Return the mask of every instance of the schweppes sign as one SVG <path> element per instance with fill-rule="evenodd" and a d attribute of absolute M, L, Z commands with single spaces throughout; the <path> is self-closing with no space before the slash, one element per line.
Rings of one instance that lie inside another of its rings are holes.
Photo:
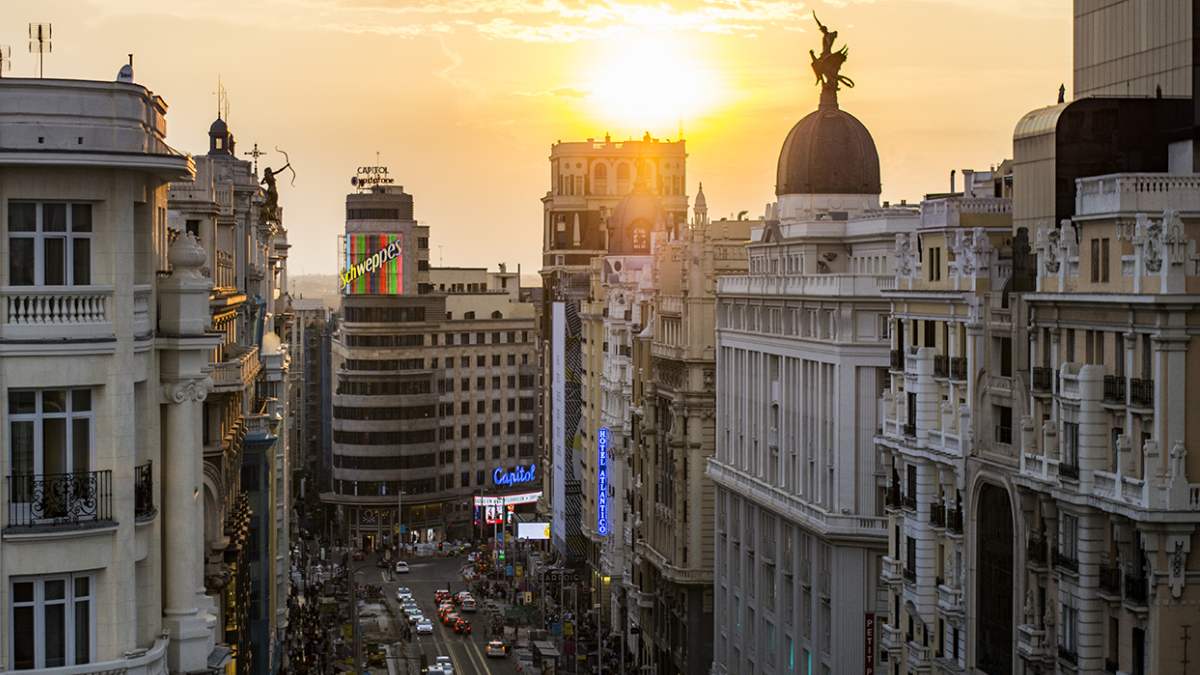
<path fill-rule="evenodd" d="M 398 237 L 362 235 L 348 235 L 346 245 L 346 265 L 340 276 L 342 290 L 346 292 L 363 293 L 395 293 L 402 292 L 402 288 L 394 287 L 400 283 L 399 275 L 402 251 L 402 239 Z M 383 246 L 367 254 L 369 243 Z M 377 274 L 384 270 L 386 274 Z"/>

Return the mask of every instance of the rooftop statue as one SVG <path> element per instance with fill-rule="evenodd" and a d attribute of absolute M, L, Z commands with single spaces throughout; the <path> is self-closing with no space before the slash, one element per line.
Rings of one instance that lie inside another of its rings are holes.
<path fill-rule="evenodd" d="M 278 205 L 278 193 L 275 176 L 286 170 L 290 170 L 292 174 L 292 182 L 294 186 L 295 172 L 290 165 L 290 157 L 276 146 L 276 150 L 285 156 L 286 165 L 273 171 L 270 167 L 264 168 L 262 183 L 266 188 L 263 204 L 261 208 L 261 218 L 264 222 L 269 221 L 278 222 L 279 218 Z"/>
<path fill-rule="evenodd" d="M 821 84 L 824 91 L 835 92 L 840 88 L 839 84 L 843 84 L 850 88 L 854 87 L 854 82 L 849 78 L 838 73 L 848 56 L 848 46 L 843 46 L 834 52 L 833 46 L 838 35 L 837 31 L 831 31 L 817 19 L 814 11 L 813 18 L 822 33 L 822 53 L 818 56 L 814 51 L 810 49 L 811 65 L 816 77 L 816 83 Z"/>

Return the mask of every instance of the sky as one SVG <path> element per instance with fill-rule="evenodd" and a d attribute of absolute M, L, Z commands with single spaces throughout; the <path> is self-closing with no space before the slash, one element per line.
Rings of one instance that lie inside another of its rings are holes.
<path fill-rule="evenodd" d="M 207 130 L 217 113 L 218 77 L 228 94 L 228 122 L 241 150 L 267 149 L 260 164 L 278 167 L 287 151 L 298 176 L 280 181 L 280 199 L 291 244 L 289 274 L 337 272 L 336 238 L 343 226 L 344 197 L 357 167 L 381 162 L 414 198 L 416 218 L 431 227 L 432 264 L 494 267 L 503 260 L 529 274 L 540 266 L 542 197 L 550 187 L 549 150 L 556 140 L 642 137 L 687 139 L 689 196 L 703 181 L 711 218 L 746 210 L 757 216 L 772 199 L 778 151 L 790 127 L 816 107 L 818 95 L 807 52 L 821 47 L 812 12 L 850 48 L 843 71 L 857 86 L 840 92 L 840 104 L 870 128 L 880 154 L 884 200 L 898 201 L 948 189 L 950 169 L 985 169 L 1011 155 L 1012 128 L 1023 113 L 1055 102 L 1060 82 L 1071 86 L 1071 1 L 1067 0 L 417 0 L 202 0 L 0 0 L 0 45 L 11 44 L 11 76 L 32 76 L 38 66 L 26 46 L 26 23 L 53 23 L 53 50 L 44 63 L 47 77 L 111 80 L 132 51 L 136 81 L 167 99 L 168 142 L 181 152 L 207 152 Z"/>

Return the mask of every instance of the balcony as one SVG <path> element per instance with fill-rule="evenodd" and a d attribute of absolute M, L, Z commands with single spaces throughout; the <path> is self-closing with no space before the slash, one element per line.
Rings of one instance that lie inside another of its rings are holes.
<path fill-rule="evenodd" d="M 944 378 L 948 377 L 949 369 L 948 356 L 938 354 L 934 356 L 934 376 L 940 378 Z"/>
<path fill-rule="evenodd" d="M 964 382 L 967 378 L 967 365 L 965 357 L 950 357 L 950 379 L 956 381 Z"/>
<path fill-rule="evenodd" d="M 229 357 L 225 360 L 215 364 L 211 375 L 215 392 L 229 392 L 242 390 L 249 386 L 254 380 L 261 368 L 259 357 L 259 347 L 255 345 L 239 355 Z"/>
<path fill-rule="evenodd" d="M 915 583 L 916 579 L 916 574 L 914 569 L 906 565 L 903 570 L 903 578 L 907 581 L 911 583 Z"/>
<path fill-rule="evenodd" d="M 944 585 L 939 585 L 937 589 L 937 605 L 939 610 L 948 615 L 961 616 L 963 612 L 963 593 L 961 588 L 954 588 Z"/>
<path fill-rule="evenodd" d="M 9 499 L 7 531 L 26 529 L 89 527 L 112 522 L 112 479 L 110 470 L 85 472 L 46 474 L 15 474 L 8 477 L 8 493 Z"/>
<path fill-rule="evenodd" d="M 1119 599 L 1121 596 L 1121 571 L 1118 565 L 1114 565 L 1100 564 L 1098 572 L 1100 594 L 1109 596 L 1113 599 Z"/>
<path fill-rule="evenodd" d="M 947 530 L 949 533 L 961 535 L 963 531 L 963 516 L 961 508 L 947 509 Z"/>
<path fill-rule="evenodd" d="M 1018 626 L 1017 647 L 1018 653 L 1023 659 L 1031 661 L 1041 661 L 1046 660 L 1051 656 L 1052 650 L 1043 627 L 1030 624 L 1022 624 Z"/>
<path fill-rule="evenodd" d="M 115 334 L 110 312 L 114 288 L 97 286 L 11 286 L 0 288 L 4 313 L 0 320 L 0 339 L 45 341 L 66 339 L 79 340 L 110 338 Z"/>
<path fill-rule="evenodd" d="M 1059 660 L 1072 665 L 1076 665 L 1078 658 L 1076 652 L 1060 644 L 1057 649 L 1057 654 Z"/>
<path fill-rule="evenodd" d="M 1053 558 L 1055 567 L 1064 570 L 1078 574 L 1078 560 L 1055 548 Z"/>
<path fill-rule="evenodd" d="M 916 436 L 916 424 L 914 423 L 907 422 L 902 425 L 902 429 L 903 433 L 906 437 L 915 438 Z"/>
<path fill-rule="evenodd" d="M 899 651 L 902 647 L 904 643 L 899 627 L 891 625 L 886 622 L 880 623 L 881 629 L 881 649 L 891 652 Z"/>
<path fill-rule="evenodd" d="M 904 369 L 904 349 L 894 349 L 890 351 L 890 367 L 892 371 L 902 372 Z"/>
<path fill-rule="evenodd" d="M 1050 367 L 1036 366 L 1032 368 L 1031 377 L 1031 384 L 1032 388 L 1035 393 L 1052 393 L 1053 371 Z"/>
<path fill-rule="evenodd" d="M 1153 381 L 1148 379 L 1130 378 L 1129 382 L 1130 396 L 1130 403 L 1134 406 L 1145 408 L 1153 408 L 1154 402 Z"/>
<path fill-rule="evenodd" d="M 141 520 L 153 517 L 156 513 L 153 495 L 153 479 L 152 462 L 148 461 L 145 464 L 135 467 L 134 495 L 135 499 L 135 518 Z"/>
<path fill-rule="evenodd" d="M 930 522 L 933 527 L 941 529 L 945 527 L 946 514 L 945 506 L 940 502 L 934 502 L 930 507 Z"/>
<path fill-rule="evenodd" d="M 1159 173 L 1125 173 L 1081 178 L 1076 179 L 1076 216 L 1125 213 L 1130 214 L 1141 212 L 1160 213 L 1167 209 L 1178 211 L 1200 211 L 1200 175 L 1190 174 L 1179 175 Z"/>
<path fill-rule="evenodd" d="M 909 495 L 902 495 L 902 505 L 906 510 L 916 511 L 916 501 L 915 496 Z"/>
<path fill-rule="evenodd" d="M 1124 579 L 1125 583 L 1124 596 L 1127 603 L 1135 607 L 1146 607 L 1148 598 L 1148 583 L 1146 577 L 1139 575 L 1126 574 Z"/>
<path fill-rule="evenodd" d="M 911 641 L 907 643 L 907 650 L 908 662 L 911 667 L 915 669 L 924 669 L 929 667 L 930 651 L 929 646 Z"/>
<path fill-rule="evenodd" d="M 1105 375 L 1104 380 L 1104 402 L 1114 404 L 1124 404 L 1126 399 L 1126 380 L 1123 376 Z"/>
<path fill-rule="evenodd" d="M 899 509 L 902 505 L 902 498 L 900 488 L 898 483 L 892 483 L 886 493 L 886 504 L 888 508 L 895 509 Z"/>
<path fill-rule="evenodd" d="M 902 578 L 902 573 L 901 564 L 899 560 L 886 556 L 882 557 L 882 568 L 881 577 L 884 583 L 899 583 Z"/>
<path fill-rule="evenodd" d="M 878 297 L 881 291 L 893 289 L 895 285 L 895 276 L 891 274 L 879 275 L 872 274 L 830 273 L 826 274 L 752 275 L 720 276 L 717 282 L 717 292 L 721 294 L 739 294 L 781 296 L 867 297 Z"/>

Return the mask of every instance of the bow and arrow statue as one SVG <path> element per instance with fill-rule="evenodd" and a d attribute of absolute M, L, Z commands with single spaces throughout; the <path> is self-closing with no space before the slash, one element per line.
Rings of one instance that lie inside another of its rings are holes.
<path fill-rule="evenodd" d="M 286 170 L 290 171 L 292 175 L 290 184 L 294 186 L 296 174 L 290 163 L 290 158 L 287 152 L 280 149 L 276 146 L 276 151 L 284 155 L 286 164 L 282 167 L 274 170 L 269 167 L 264 169 L 262 183 L 266 189 L 265 199 L 261 207 L 261 217 L 263 221 L 279 222 L 278 194 L 276 180 L 276 176 Z"/>

